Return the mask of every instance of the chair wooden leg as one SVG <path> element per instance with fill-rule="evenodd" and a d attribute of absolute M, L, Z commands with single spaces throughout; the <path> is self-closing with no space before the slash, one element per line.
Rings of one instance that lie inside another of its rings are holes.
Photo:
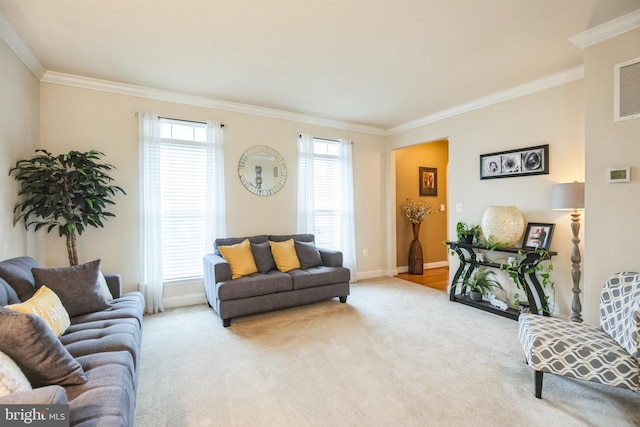
<path fill-rule="evenodd" d="M 535 397 L 539 399 L 541 399 L 541 395 L 543 382 L 543 372 L 541 371 L 535 371 L 534 378 L 535 376 Z"/>

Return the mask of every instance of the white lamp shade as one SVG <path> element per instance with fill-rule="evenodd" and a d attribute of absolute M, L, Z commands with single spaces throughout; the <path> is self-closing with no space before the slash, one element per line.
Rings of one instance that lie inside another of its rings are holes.
<path fill-rule="evenodd" d="M 551 208 L 554 210 L 565 210 L 584 209 L 584 183 L 578 182 L 557 184 L 552 186 L 551 203 Z"/>

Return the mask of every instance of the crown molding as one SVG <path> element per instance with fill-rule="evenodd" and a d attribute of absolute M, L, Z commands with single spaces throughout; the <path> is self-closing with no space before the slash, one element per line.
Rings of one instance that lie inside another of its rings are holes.
<path fill-rule="evenodd" d="M 46 71 L 34 54 L 15 31 L 2 13 L 0 13 L 0 37 L 18 57 L 23 63 L 34 75 L 39 80 L 41 80 Z"/>
<path fill-rule="evenodd" d="M 385 130 L 377 127 L 317 117 L 298 113 L 222 100 L 215 99 L 140 86 L 109 81 L 62 73 L 47 71 L 41 81 L 47 83 L 62 85 L 139 97 L 209 108 L 267 117 L 357 132 L 379 135 L 385 135 Z"/>
<path fill-rule="evenodd" d="M 589 29 L 582 33 L 576 35 L 569 38 L 571 42 L 582 49 L 592 45 L 617 36 L 624 33 L 635 29 L 640 28 L 640 9 Z"/>
<path fill-rule="evenodd" d="M 392 135 L 420 127 L 448 118 L 516 98 L 558 86 L 577 80 L 584 78 L 584 67 L 580 66 L 557 74 L 540 79 L 503 91 L 440 111 L 422 118 L 396 126 L 387 130 L 387 135 Z"/>

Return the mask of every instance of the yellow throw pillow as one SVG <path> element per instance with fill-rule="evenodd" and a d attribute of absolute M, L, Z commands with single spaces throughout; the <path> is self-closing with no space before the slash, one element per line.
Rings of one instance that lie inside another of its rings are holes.
<path fill-rule="evenodd" d="M 232 279 L 235 279 L 258 272 L 251 250 L 250 241 L 247 239 L 238 244 L 229 246 L 219 246 L 218 249 L 224 258 L 230 265 L 232 275 Z"/>
<path fill-rule="evenodd" d="M 301 268 L 300 262 L 297 255 L 293 238 L 283 242 L 278 242 L 270 241 L 273 258 L 279 271 L 286 272 L 295 269 Z"/>
<path fill-rule="evenodd" d="M 68 314 L 57 295 L 50 289 L 43 285 L 34 293 L 33 297 L 23 303 L 10 305 L 6 306 L 6 308 L 25 314 L 33 314 L 41 318 L 49 326 L 56 336 L 61 336 L 70 324 L 70 319 Z"/>

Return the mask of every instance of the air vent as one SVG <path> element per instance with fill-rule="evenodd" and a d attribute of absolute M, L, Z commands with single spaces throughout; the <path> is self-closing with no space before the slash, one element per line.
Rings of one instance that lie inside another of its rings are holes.
<path fill-rule="evenodd" d="M 615 115 L 614 119 L 617 121 L 635 118 L 640 118 L 640 57 L 615 66 Z"/>

